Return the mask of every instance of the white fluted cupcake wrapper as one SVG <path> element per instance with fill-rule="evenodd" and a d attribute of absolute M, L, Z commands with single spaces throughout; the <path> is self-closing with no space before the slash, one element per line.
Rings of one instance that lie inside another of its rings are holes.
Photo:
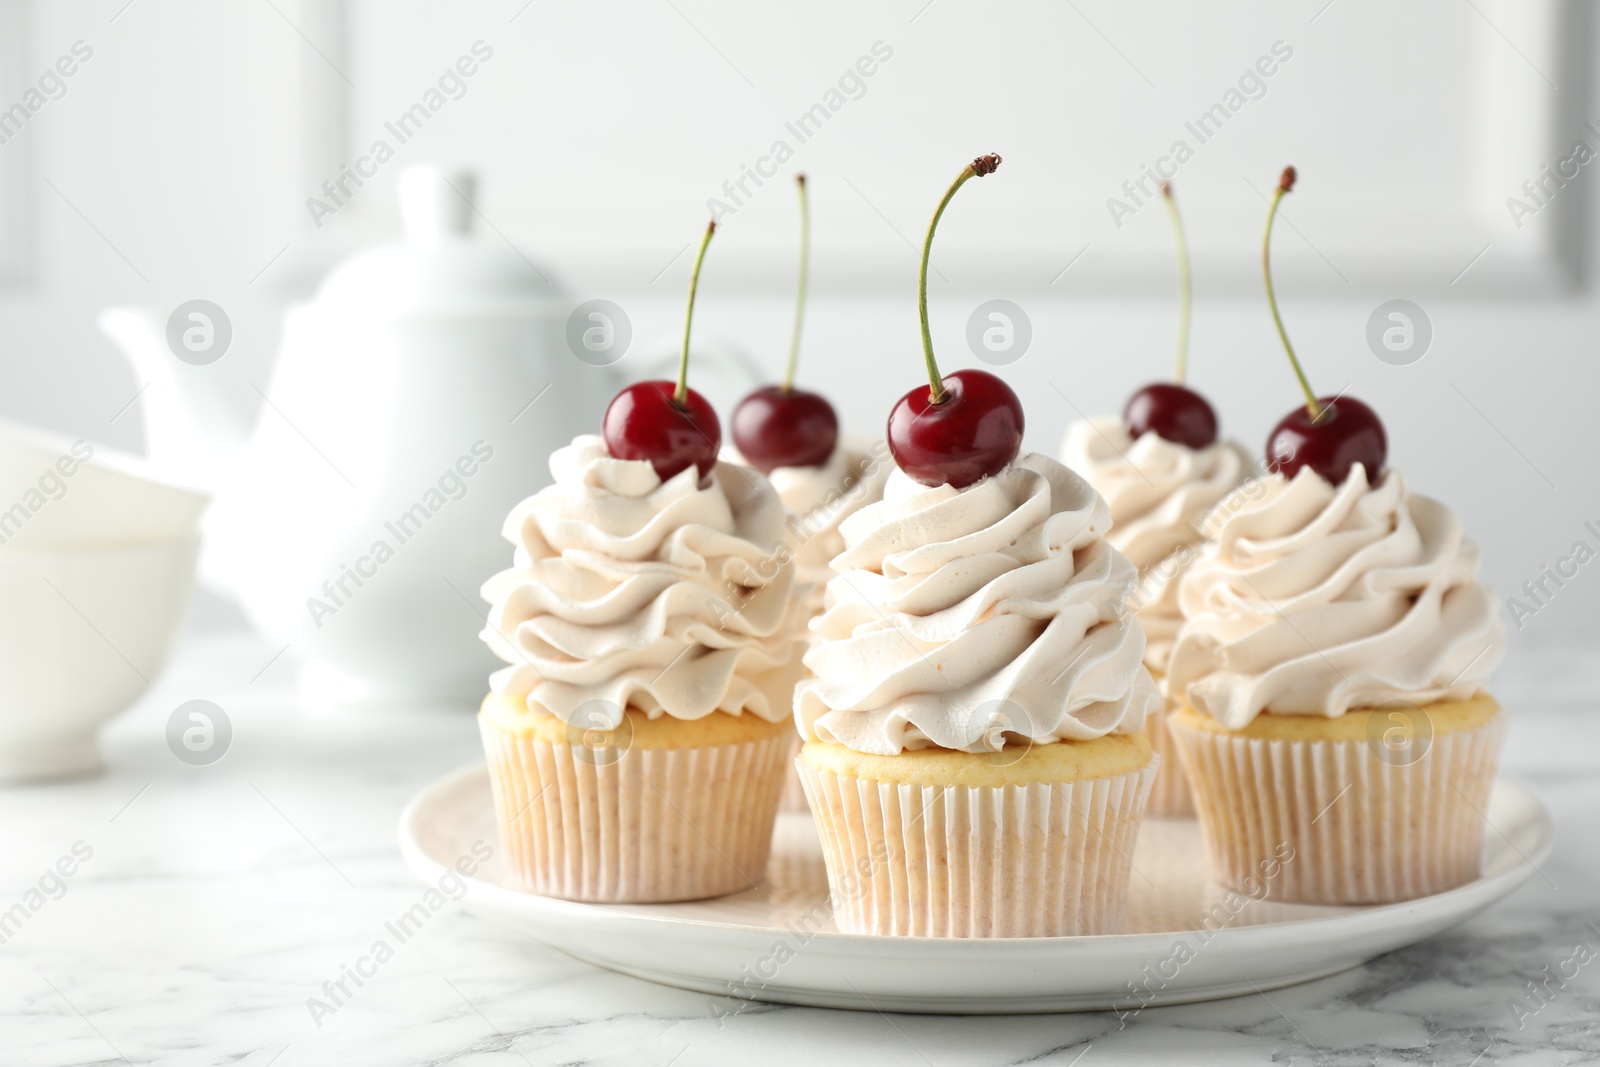
<path fill-rule="evenodd" d="M 750 888 L 764 877 L 777 806 L 793 744 L 792 732 L 749 743 L 674 749 L 631 749 L 607 763 L 613 753 L 504 733 L 485 725 L 482 730 L 507 872 L 516 886 L 529 892 L 585 902 L 665 902 L 716 897 Z"/>
<path fill-rule="evenodd" d="M 798 770 L 821 836 L 837 928 L 846 932 L 887 935 L 957 937 L 1028 937 L 1115 933 L 1123 926 L 1134 845 L 1160 758 L 1153 758 L 1145 768 L 1122 776 L 1066 783 L 987 787 L 926 787 L 878 782 L 821 771 L 798 759 Z"/>
<path fill-rule="evenodd" d="M 1161 768 L 1152 790 L 1147 813 L 1152 816 L 1171 817 L 1194 817 L 1195 808 L 1187 776 L 1172 741 L 1167 722 L 1169 705 L 1147 716 L 1146 732 L 1154 752 L 1162 757 Z"/>
<path fill-rule="evenodd" d="M 780 802 L 780 811 L 789 812 L 809 812 L 809 808 L 797 766 L 791 759 L 787 764 L 785 780 Z M 800 648 L 807 647 L 807 643 L 812 636 L 802 627 L 802 634 L 797 634 L 797 642 Z M 795 687 L 796 692 L 814 676 L 807 670 Z M 794 749 L 797 753 L 803 743 L 803 739 L 796 732 Z"/>
<path fill-rule="evenodd" d="M 1417 898 L 1460 886 L 1480 876 L 1487 808 L 1507 727 L 1504 712 L 1480 726 L 1436 735 L 1422 757 L 1409 765 L 1384 761 L 1363 741 L 1298 741 L 1251 739 L 1171 723 L 1172 737 L 1194 787 L 1198 816 L 1215 880 L 1259 899 L 1329 905 L 1386 903 Z"/>
<path fill-rule="evenodd" d="M 791 761 L 786 772 L 780 803 L 780 811 L 809 813 L 809 808 L 804 789 L 797 766 Z M 798 742 L 795 747 L 799 747 Z"/>

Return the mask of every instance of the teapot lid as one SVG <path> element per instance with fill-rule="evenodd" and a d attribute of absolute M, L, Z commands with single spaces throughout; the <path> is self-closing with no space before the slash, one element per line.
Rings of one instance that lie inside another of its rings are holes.
<path fill-rule="evenodd" d="M 452 313 L 521 312 L 563 294 L 552 274 L 503 240 L 483 241 L 472 235 L 474 220 L 484 217 L 475 205 L 476 176 L 469 170 L 414 166 L 402 172 L 397 183 L 405 240 L 374 246 L 350 257 L 331 270 L 319 287 L 316 302 L 325 305 L 351 305 L 397 317 Z"/>

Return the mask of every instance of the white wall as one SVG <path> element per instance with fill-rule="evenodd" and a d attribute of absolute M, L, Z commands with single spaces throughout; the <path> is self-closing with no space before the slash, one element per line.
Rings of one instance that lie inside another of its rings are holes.
<path fill-rule="evenodd" d="M 95 53 L 0 151 L 0 274 L 24 276 L 0 287 L 0 413 L 138 449 L 143 415 L 133 375 L 92 324 L 102 305 L 215 299 L 235 320 L 236 346 L 220 365 L 243 409 L 268 372 L 279 311 L 346 250 L 396 232 L 391 180 L 409 162 L 467 162 L 485 171 L 481 208 L 493 226 L 554 267 L 575 297 L 611 297 L 626 306 L 638 332 L 629 367 L 672 347 L 692 240 L 723 183 L 757 160 L 879 40 L 894 51 L 768 184 L 726 221 L 702 280 L 701 336 L 739 346 L 776 373 L 788 326 L 794 208 L 786 175 L 803 166 L 815 192 L 814 291 L 802 375 L 832 393 L 850 429 L 876 432 L 892 400 L 919 376 L 912 251 L 939 192 L 965 159 L 991 149 L 1007 157 L 999 174 L 968 187 L 948 216 L 935 257 L 934 332 L 948 366 L 973 362 L 963 340 L 967 314 L 987 297 L 1014 299 L 1033 320 L 1032 350 L 1004 371 L 1028 402 L 1031 447 L 1052 450 L 1073 411 L 1116 410 L 1133 387 L 1165 373 L 1172 345 L 1171 254 L 1159 206 L 1114 224 L 1105 203 L 1280 40 L 1294 53 L 1177 174 L 1197 253 L 1193 377 L 1221 409 L 1227 430 L 1255 448 L 1297 395 L 1259 295 L 1257 244 L 1266 191 L 1285 161 L 1303 171 L 1276 245 L 1286 317 L 1319 390 L 1349 388 L 1387 416 L 1394 461 L 1418 488 L 1454 505 L 1483 545 L 1487 574 L 1507 594 L 1600 526 L 1591 424 L 1600 378 L 1592 348 L 1600 307 L 1584 269 L 1597 238 L 1587 168 L 1518 228 L 1505 201 L 1583 137 L 1593 147 L 1595 20 L 1569 3 L 1336 2 L 974 5 L 951 0 L 767 5 L 674 1 L 490 3 L 142 0 L 63 5 L 0 0 L 0 107 L 9 106 L 79 39 Z M 481 39 L 494 53 L 360 194 L 316 227 L 305 203 Z M 1410 367 L 1380 363 L 1364 340 L 1368 315 L 1394 296 L 1417 300 L 1434 324 L 1432 349 Z M 1600 563 L 1584 569 L 1525 629 L 1529 639 L 1600 638 Z"/>

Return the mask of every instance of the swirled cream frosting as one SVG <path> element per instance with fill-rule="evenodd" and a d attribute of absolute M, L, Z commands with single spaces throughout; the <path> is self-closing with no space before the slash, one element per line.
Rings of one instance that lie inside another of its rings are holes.
<path fill-rule="evenodd" d="M 882 499 L 884 486 L 893 465 L 887 446 L 882 440 L 842 437 L 827 463 L 816 467 L 778 467 L 768 475 L 788 514 L 787 529 L 796 569 L 796 586 L 804 586 L 802 621 L 811 619 L 823 611 L 826 585 L 833 575 L 829 562 L 846 548 L 840 525 L 855 512 Z"/>
<path fill-rule="evenodd" d="M 1466 698 L 1482 690 L 1504 651 L 1504 629 L 1495 595 L 1478 581 L 1479 555 L 1454 513 L 1431 498 L 1410 494 L 1402 474 L 1391 469 L 1373 486 L 1359 464 L 1337 488 L 1307 467 L 1290 480 L 1276 474 L 1250 483 L 1221 504 L 1212 518 L 1215 539 L 1205 546 L 1180 583 L 1179 602 L 1186 619 L 1169 664 L 1168 690 L 1231 729 L 1241 729 L 1263 712 L 1337 717 L 1354 708 Z"/>
<path fill-rule="evenodd" d="M 897 470 L 889 475 L 883 501 L 863 508 L 840 524 L 846 548 L 834 561 L 825 613 L 811 623 L 817 640 L 804 658 L 812 675 L 796 692 L 796 715 L 803 737 L 885 755 L 933 746 L 970 752 L 995 752 L 1009 742 L 1053 742 L 1138 732 L 1160 699 L 1142 662 L 1144 635 L 1124 604 L 1137 579 L 1133 565 L 1103 538 L 1111 520 L 1104 500 L 1082 479 L 1049 457 L 1025 453 L 1001 473 L 962 489 L 922 486 Z"/>
<path fill-rule="evenodd" d="M 1140 581 L 1130 601 L 1146 634 L 1145 662 L 1155 673 L 1165 670 L 1183 617 L 1177 601 L 1178 580 L 1194 554 L 1193 548 L 1207 538 L 1203 521 L 1212 508 L 1243 481 L 1251 467 L 1246 453 L 1234 442 L 1219 442 L 1198 451 L 1147 432 L 1133 439 L 1119 416 L 1076 421 L 1067 428 L 1062 459 L 1106 499 L 1113 523 L 1106 540 L 1125 554 L 1140 572 Z"/>
<path fill-rule="evenodd" d="M 582 727 L 615 726 L 626 708 L 692 721 L 715 712 L 750 713 L 775 722 L 790 714 L 792 688 L 799 666 L 790 593 L 794 570 L 785 545 L 784 511 L 776 493 L 760 473 L 720 462 L 702 482 L 693 467 L 663 482 L 648 462 L 613 459 L 599 436 L 584 435 L 550 457 L 553 484 L 515 507 L 503 531 L 516 548 L 512 568 L 494 576 L 482 588 L 491 607 L 482 639 L 509 665 L 491 675 L 492 690 Z"/>

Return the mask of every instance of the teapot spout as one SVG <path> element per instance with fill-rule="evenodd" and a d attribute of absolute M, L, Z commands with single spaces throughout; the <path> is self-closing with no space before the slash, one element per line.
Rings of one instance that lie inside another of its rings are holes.
<path fill-rule="evenodd" d="M 117 344 L 130 363 L 140 391 L 137 402 L 142 412 L 147 455 L 155 464 L 179 480 L 217 494 L 224 487 L 227 474 L 248 439 L 252 420 L 239 411 L 229 367 L 216 363 L 203 364 L 184 361 L 176 356 L 168 338 L 170 315 L 153 308 L 115 307 L 103 310 L 97 319 L 102 332 Z"/>

